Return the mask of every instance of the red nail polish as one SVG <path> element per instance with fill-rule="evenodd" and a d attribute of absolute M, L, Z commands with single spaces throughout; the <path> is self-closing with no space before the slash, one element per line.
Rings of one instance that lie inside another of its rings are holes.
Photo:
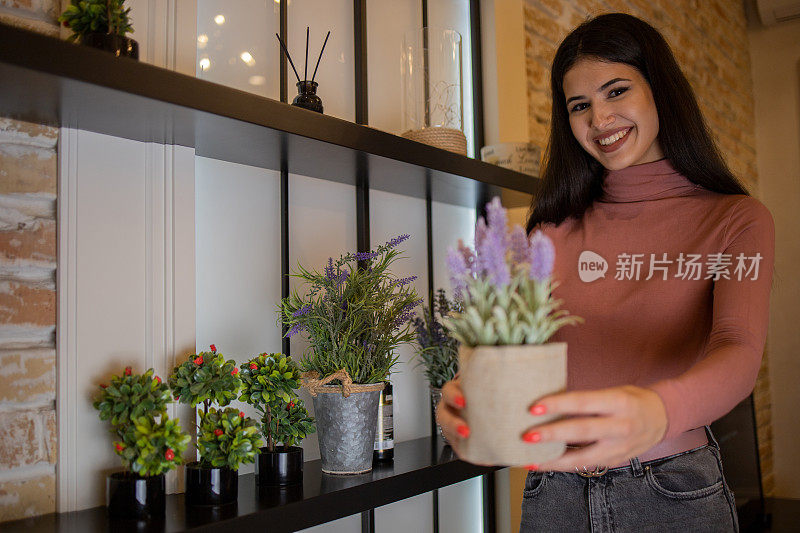
<path fill-rule="evenodd" d="M 530 471 L 537 471 L 539 467 L 538 466 L 537 464 L 532 464 L 525 467 L 526 468 Z"/>
<path fill-rule="evenodd" d="M 547 410 L 545 406 L 541 404 L 536 404 L 530 408 L 530 413 L 537 416 L 540 416 L 545 414 Z"/>
<path fill-rule="evenodd" d="M 465 425 L 458 425 L 457 430 L 458 434 L 463 438 L 467 438 L 469 436 L 470 432 L 469 427 Z"/>
<path fill-rule="evenodd" d="M 541 437 L 540 433 L 536 432 L 528 432 L 523 435 L 523 440 L 530 443 L 536 443 L 540 441 Z"/>
<path fill-rule="evenodd" d="M 454 400 L 455 404 L 460 408 L 464 408 L 465 406 L 465 398 L 462 396 L 456 396 Z"/>

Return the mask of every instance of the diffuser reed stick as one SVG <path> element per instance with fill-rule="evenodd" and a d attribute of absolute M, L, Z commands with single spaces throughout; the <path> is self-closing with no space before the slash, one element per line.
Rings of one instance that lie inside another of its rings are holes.
<path fill-rule="evenodd" d="M 330 31 L 328 31 L 319 56 L 312 77 L 312 82 L 314 81 L 315 75 L 322 55 L 324 51 L 324 49 L 330 35 Z"/>

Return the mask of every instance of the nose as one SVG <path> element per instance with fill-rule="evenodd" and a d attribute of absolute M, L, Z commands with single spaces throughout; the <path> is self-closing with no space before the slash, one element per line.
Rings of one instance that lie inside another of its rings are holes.
<path fill-rule="evenodd" d="M 603 103 L 594 103 L 591 107 L 592 111 L 591 116 L 591 126 L 596 129 L 601 130 L 607 129 L 615 120 L 610 108 Z"/>

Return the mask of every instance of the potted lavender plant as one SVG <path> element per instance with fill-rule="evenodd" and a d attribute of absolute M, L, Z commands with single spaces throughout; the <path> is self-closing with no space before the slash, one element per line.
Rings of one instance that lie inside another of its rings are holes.
<path fill-rule="evenodd" d="M 551 293 L 559 284 L 551 279 L 556 250 L 549 238 L 539 231 L 529 238 L 519 225 L 508 231 L 506 212 L 497 197 L 487 205 L 488 224 L 481 218 L 476 226 L 475 239 L 476 252 L 460 243 L 458 249 L 448 249 L 447 261 L 456 297 L 462 300 L 462 310 L 443 318 L 444 325 L 461 345 L 459 353 L 460 385 L 467 400 L 463 415 L 470 425 L 470 438 L 464 440 L 460 450 L 461 457 L 473 463 L 512 466 L 520 466 L 544 462 L 563 453 L 566 443 L 552 442 L 531 445 L 515 438 L 497 439 L 498 435 L 520 435 L 531 426 L 548 421 L 550 415 L 534 417 L 527 409 L 537 398 L 563 390 L 566 385 L 566 342 L 548 343 L 548 339 L 562 326 L 583 322 L 581 318 L 558 309 L 562 302 L 553 298 Z"/>
<path fill-rule="evenodd" d="M 302 332 L 309 337 L 310 347 L 300 360 L 300 368 L 304 371 L 303 384 L 309 391 L 313 399 L 323 472 L 339 474 L 356 474 L 371 471 L 379 395 L 391 369 L 397 361 L 395 350 L 399 345 L 412 342 L 414 337 L 409 321 L 420 302 L 412 283 L 416 277 L 396 278 L 389 269 L 401 253 L 395 248 L 410 236 L 401 235 L 371 251 L 342 255 L 335 261 L 331 258 L 322 273 L 301 268 L 294 276 L 302 280 L 308 289 L 304 297 L 295 291 L 281 302 L 280 311 L 284 326 L 288 328 L 287 337 Z"/>
<path fill-rule="evenodd" d="M 441 387 L 447 382 L 454 378 L 458 369 L 458 356 L 459 344 L 457 340 L 449 335 L 441 320 L 452 312 L 457 312 L 461 309 L 458 301 L 450 301 L 447 297 L 444 289 L 439 289 L 431 300 L 431 307 L 423 307 L 422 315 L 413 317 L 412 322 L 416 335 L 416 341 L 419 346 L 416 356 L 418 360 L 417 366 L 424 365 L 425 374 L 429 384 L 431 401 L 434 409 L 441 399 Z M 438 432 L 445 442 L 447 441 L 437 423 Z"/>

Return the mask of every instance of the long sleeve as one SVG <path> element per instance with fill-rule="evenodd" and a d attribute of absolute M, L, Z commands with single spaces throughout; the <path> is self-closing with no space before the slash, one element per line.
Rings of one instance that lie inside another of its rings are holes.
<path fill-rule="evenodd" d="M 708 424 L 727 413 L 752 391 L 759 371 L 767 333 L 769 316 L 769 302 L 773 276 L 775 238 L 773 218 L 767 208 L 750 196 L 738 201 L 732 210 L 725 232 L 725 246 L 722 258 L 730 258 L 729 279 L 722 277 L 714 281 L 712 328 L 701 357 L 685 372 L 678 376 L 658 381 L 650 386 L 661 398 L 666 408 L 668 423 L 665 439 L 670 439 L 688 430 Z M 753 270 L 755 262 L 758 269 L 756 278 Z M 735 272 L 736 265 L 747 267 Z M 745 263 L 739 264 L 740 257 Z"/>

